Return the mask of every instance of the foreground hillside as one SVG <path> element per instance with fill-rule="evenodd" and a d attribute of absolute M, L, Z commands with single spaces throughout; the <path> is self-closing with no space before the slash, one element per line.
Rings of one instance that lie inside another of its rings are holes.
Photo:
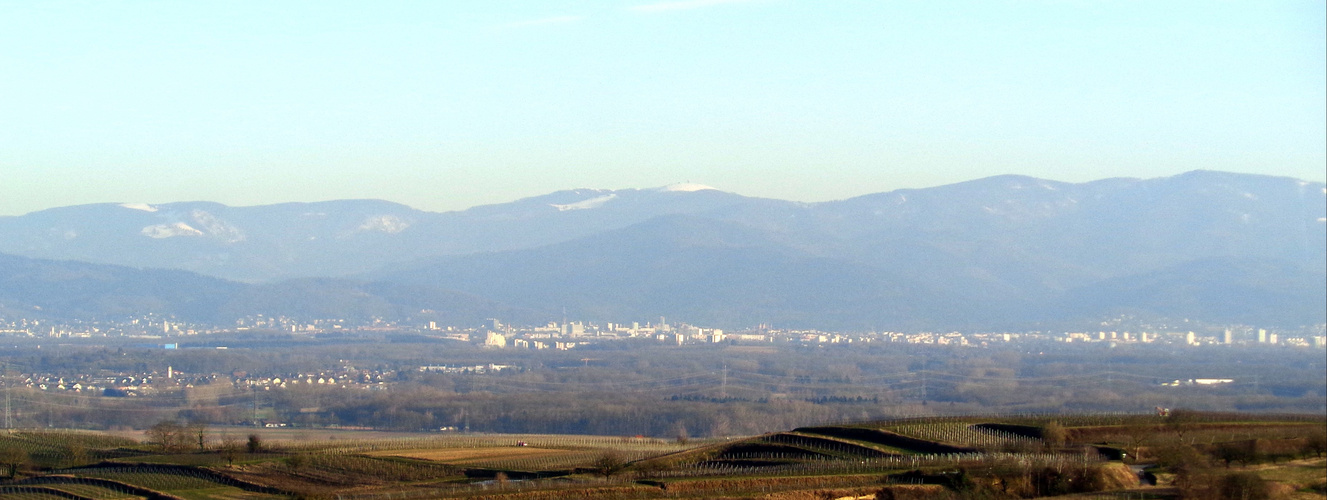
<path fill-rule="evenodd" d="M 146 442 L 101 434 L 25 430 L 0 437 L 0 460 L 11 477 L 0 486 L 4 498 L 128 498 L 255 499 L 284 497 L 362 499 L 413 498 L 778 498 L 1033 498 L 1094 493 L 1096 498 L 1322 498 L 1327 484 L 1323 418 L 1196 413 L 1180 410 L 1166 416 L 1080 415 L 1076 416 L 924 418 L 804 428 L 752 437 L 690 441 L 637 437 L 471 434 L 374 436 L 349 431 L 212 429 L 161 423 L 148 432 Z"/>

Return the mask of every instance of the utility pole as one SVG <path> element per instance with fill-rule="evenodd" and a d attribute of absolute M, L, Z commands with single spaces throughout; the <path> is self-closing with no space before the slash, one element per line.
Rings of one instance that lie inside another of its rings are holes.
<path fill-rule="evenodd" d="M 258 414 L 258 398 L 257 394 L 256 385 L 251 385 L 252 396 L 252 420 L 255 427 L 259 427 Z"/>
<path fill-rule="evenodd" d="M 5 394 L 5 428 L 8 432 L 12 430 L 11 409 L 11 394 L 10 390 L 6 387 Z"/>
<path fill-rule="evenodd" d="M 728 368 L 725 361 L 722 370 L 721 384 L 721 388 L 720 395 L 721 399 L 726 399 L 727 397 L 726 387 L 727 383 Z"/>

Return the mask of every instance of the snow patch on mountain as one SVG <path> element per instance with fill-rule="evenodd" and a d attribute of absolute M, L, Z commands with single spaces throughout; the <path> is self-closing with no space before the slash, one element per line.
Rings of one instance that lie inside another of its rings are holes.
<path fill-rule="evenodd" d="M 372 216 L 364 220 L 358 227 L 358 231 L 373 231 L 391 234 L 399 233 L 410 227 L 410 223 L 394 215 L 382 215 L 380 216 Z"/>
<path fill-rule="evenodd" d="M 140 232 L 142 235 L 156 239 L 161 239 L 180 236 L 204 236 L 203 232 L 188 225 L 182 222 L 177 222 L 169 224 L 160 224 L 143 227 Z"/>
<path fill-rule="evenodd" d="M 149 212 L 157 212 L 158 208 L 146 203 L 123 203 L 119 205 L 119 206 L 124 208 Z"/>
<path fill-rule="evenodd" d="M 672 192 L 691 192 L 707 190 L 717 190 L 716 188 L 706 185 L 691 183 L 678 183 L 658 188 L 659 191 Z"/>
<path fill-rule="evenodd" d="M 214 237 L 225 240 L 228 243 L 234 243 L 242 241 L 246 239 L 245 234 L 238 228 L 218 217 L 206 211 L 196 209 L 191 211 L 190 215 L 194 222 L 199 225 Z"/>
<path fill-rule="evenodd" d="M 591 209 L 599 207 L 611 200 L 616 198 L 618 194 L 612 193 L 607 195 L 597 197 L 568 204 L 549 204 L 553 207 L 560 211 Z"/>

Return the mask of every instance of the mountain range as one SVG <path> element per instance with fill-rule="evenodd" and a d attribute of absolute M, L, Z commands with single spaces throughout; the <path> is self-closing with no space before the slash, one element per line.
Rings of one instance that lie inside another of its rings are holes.
<path fill-rule="evenodd" d="M 1327 309 L 1327 189 L 1323 184 L 1288 178 L 1196 170 L 1172 177 L 1065 183 L 1019 176 L 999 176 L 932 188 L 900 190 L 829 202 L 809 203 L 746 197 L 697 185 L 621 190 L 571 190 L 455 212 L 429 213 L 386 201 L 356 200 L 236 207 L 207 202 L 98 204 L 56 208 L 0 220 L 0 312 L 99 318 L 137 310 L 210 321 L 257 313 L 307 317 L 418 317 L 426 310 L 447 321 L 494 317 L 538 323 L 563 316 L 624 322 L 664 316 L 729 328 L 763 324 L 840 329 L 1021 327 L 1052 321 L 1091 321 L 1126 313 L 1227 323 L 1290 326 L 1323 323 Z"/>

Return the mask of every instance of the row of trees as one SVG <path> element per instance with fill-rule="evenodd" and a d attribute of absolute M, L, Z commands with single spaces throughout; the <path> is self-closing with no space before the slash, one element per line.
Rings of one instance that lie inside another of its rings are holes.
<path fill-rule="evenodd" d="M 209 428 L 206 422 L 196 421 L 181 422 L 174 420 L 162 420 L 146 430 L 147 443 L 158 448 L 162 453 L 178 453 L 193 450 L 195 445 L 198 452 L 209 451 Z M 245 443 L 241 445 L 239 440 L 233 436 L 224 436 L 216 449 L 231 466 L 242 452 L 257 453 L 264 451 L 265 446 L 259 434 L 249 434 Z"/>
<path fill-rule="evenodd" d="M 1257 474 L 1252 472 L 1213 468 L 1211 457 L 1200 452 L 1191 446 L 1176 445 L 1159 452 L 1159 465 L 1167 472 L 1174 474 L 1174 485 L 1179 491 L 1181 500 L 1268 500 L 1271 496 L 1270 485 Z"/>
<path fill-rule="evenodd" d="M 186 451 L 196 446 L 198 451 L 205 451 L 207 446 L 208 423 L 201 421 L 191 421 L 182 423 L 175 420 L 164 420 L 155 424 L 146 430 L 147 441 L 164 452 L 181 452 Z"/>
<path fill-rule="evenodd" d="M 1044 355 L 1026 356 L 1010 348 L 964 349 L 891 343 L 810 348 L 786 346 L 757 350 L 728 349 L 711 346 L 670 348 L 619 342 L 574 351 L 481 350 L 430 343 L 273 346 L 269 349 L 147 351 L 134 348 L 68 348 L 53 352 L 12 350 L 0 354 L 12 400 L 14 427 L 144 428 L 165 417 L 230 424 L 264 418 L 311 426 L 339 424 L 405 430 L 463 427 L 484 431 L 670 435 L 675 421 L 699 436 L 755 433 L 823 422 L 864 420 L 888 416 L 987 412 L 1138 411 L 1156 406 L 1251 411 L 1319 411 L 1327 387 L 1321 376 L 1321 353 L 1308 350 L 1223 350 L 1203 359 L 1157 347 L 1092 351 L 1092 347 L 1045 346 Z M 192 376 L 215 376 L 213 383 L 180 390 L 166 383 L 158 391 L 131 398 L 12 388 L 23 380 L 20 374 L 163 370 L 168 364 Z M 234 376 L 342 369 L 348 362 L 386 378 L 385 391 L 305 385 L 255 392 L 232 386 Z M 1217 387 L 1161 387 L 1157 383 L 1211 371 L 1215 363 L 1238 382 Z M 457 374 L 419 372 L 420 365 L 482 365 L 490 362 L 520 367 L 499 373 Z"/>

